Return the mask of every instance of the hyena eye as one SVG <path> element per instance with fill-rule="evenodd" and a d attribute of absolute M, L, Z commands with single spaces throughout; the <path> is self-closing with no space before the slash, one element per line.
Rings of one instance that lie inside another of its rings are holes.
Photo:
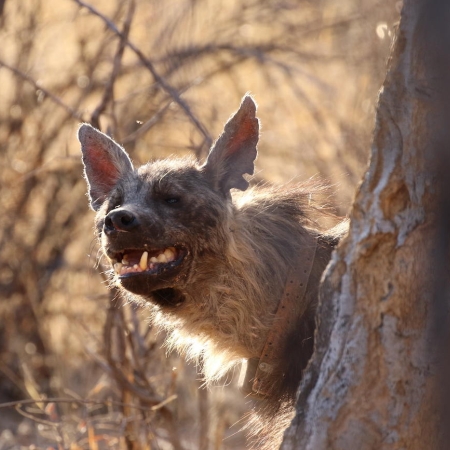
<path fill-rule="evenodd" d="M 175 197 L 169 197 L 171 198 L 167 198 L 166 197 L 165 202 L 169 204 L 174 204 L 179 202 L 180 200 L 179 198 Z"/>

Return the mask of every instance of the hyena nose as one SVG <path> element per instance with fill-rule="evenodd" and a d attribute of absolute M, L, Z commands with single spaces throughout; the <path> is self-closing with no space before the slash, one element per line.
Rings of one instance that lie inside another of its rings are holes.
<path fill-rule="evenodd" d="M 105 218 L 104 225 L 104 230 L 106 234 L 116 231 L 128 232 L 135 228 L 138 224 L 138 220 L 131 212 L 124 209 L 115 209 L 109 213 Z"/>

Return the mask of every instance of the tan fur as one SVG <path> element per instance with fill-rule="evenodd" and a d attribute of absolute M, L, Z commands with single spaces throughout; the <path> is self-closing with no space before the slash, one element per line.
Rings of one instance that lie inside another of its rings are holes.
<path fill-rule="evenodd" d="M 211 271 L 196 275 L 194 289 L 189 289 L 189 282 L 185 292 L 188 299 L 174 311 L 169 313 L 154 305 L 146 304 L 152 311 L 153 322 L 169 331 L 167 343 L 168 349 L 175 349 L 196 361 L 203 360 L 206 382 L 217 381 L 242 359 L 259 356 L 283 290 L 289 264 L 296 253 L 295 248 L 299 243 L 291 242 L 292 246 L 285 249 L 291 253 L 283 258 L 280 254 L 280 249 L 258 236 L 263 230 L 265 235 L 277 235 L 282 227 L 290 240 L 299 232 L 299 227 L 315 227 L 315 233 L 319 233 L 320 227 L 315 219 L 323 214 L 329 217 L 329 213 L 320 210 L 319 206 L 311 202 L 311 198 L 322 194 L 323 186 L 310 182 L 303 185 L 282 188 L 278 187 L 253 188 L 244 193 L 235 194 L 234 204 L 230 209 L 229 223 L 224 228 L 230 229 L 226 254 L 221 260 L 211 259 Z M 270 211 L 270 206 L 279 199 L 280 194 L 293 198 L 310 212 L 304 215 L 302 223 L 292 223 L 290 217 L 282 217 Z M 268 266 L 267 259 L 272 259 L 276 264 Z M 259 228 L 255 231 L 255 220 L 259 221 Z M 260 283 L 263 279 L 270 280 L 268 284 Z"/>

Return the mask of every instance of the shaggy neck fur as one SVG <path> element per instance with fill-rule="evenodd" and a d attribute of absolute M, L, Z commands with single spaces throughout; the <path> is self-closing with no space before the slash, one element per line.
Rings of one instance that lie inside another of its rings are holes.
<path fill-rule="evenodd" d="M 293 398 L 303 370 L 312 352 L 313 344 L 314 314 L 317 302 L 317 288 L 323 271 L 338 240 L 337 236 L 320 232 L 316 220 L 321 212 L 311 204 L 311 185 L 291 188 L 260 188 L 250 190 L 238 196 L 230 210 L 228 222 L 224 227 L 224 235 L 228 236 L 224 253 L 220 259 L 213 255 L 211 269 L 194 274 L 182 293 L 187 300 L 171 311 L 155 309 L 153 319 L 169 331 L 168 345 L 197 360 L 201 359 L 206 382 L 217 380 L 243 358 L 259 357 L 282 295 L 287 275 L 298 259 L 306 240 L 306 235 L 313 235 L 318 241 L 318 247 L 306 294 L 303 301 L 307 302 L 306 314 L 297 320 L 293 334 L 279 358 L 277 369 L 273 374 L 273 388 L 269 400 L 275 407 L 288 398 Z M 295 352 L 302 355 L 294 361 L 287 355 L 295 345 Z"/>

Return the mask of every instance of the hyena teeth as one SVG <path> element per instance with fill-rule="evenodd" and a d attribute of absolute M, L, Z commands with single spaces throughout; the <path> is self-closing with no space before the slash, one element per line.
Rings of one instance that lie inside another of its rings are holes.
<path fill-rule="evenodd" d="M 127 265 L 130 263 L 124 258 L 123 258 L 121 262 L 122 264 L 126 266 Z"/>
<path fill-rule="evenodd" d="M 137 269 L 140 267 L 136 264 L 134 264 L 133 267 L 133 269 Z"/>
<path fill-rule="evenodd" d="M 157 263 L 158 261 L 156 257 L 151 257 L 150 260 L 151 263 Z"/>
<path fill-rule="evenodd" d="M 175 253 L 173 248 L 167 248 L 164 252 L 164 254 L 167 260 L 167 262 L 170 262 L 174 260 L 175 258 Z"/>
<path fill-rule="evenodd" d="M 143 270 L 143 271 L 147 269 L 148 257 L 148 253 L 146 250 L 144 253 L 143 251 L 139 264 L 140 269 Z"/>
<path fill-rule="evenodd" d="M 161 253 L 161 254 L 157 256 L 157 261 L 162 263 L 166 263 L 167 261 L 167 259 L 164 253 Z"/>
<path fill-rule="evenodd" d="M 118 263 L 120 262 L 114 264 L 114 270 L 116 274 L 120 274 L 122 267 L 122 263 Z"/>

